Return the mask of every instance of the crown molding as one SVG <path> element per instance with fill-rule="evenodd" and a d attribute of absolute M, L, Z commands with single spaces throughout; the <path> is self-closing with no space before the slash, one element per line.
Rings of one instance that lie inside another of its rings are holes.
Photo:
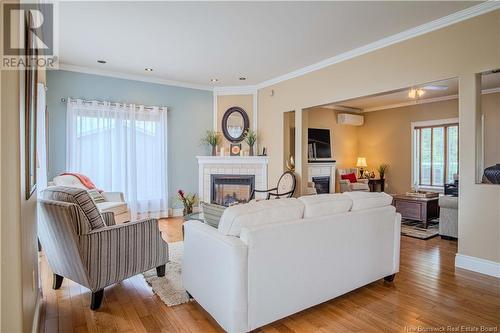
<path fill-rule="evenodd" d="M 324 106 L 314 107 L 315 108 L 324 108 L 333 110 L 338 111 L 345 112 L 358 113 L 362 113 L 363 111 L 363 110 L 358 108 L 350 107 L 339 105 L 326 105 L 328 106 Z"/>
<path fill-rule="evenodd" d="M 433 98 L 423 99 L 414 100 L 410 101 L 375 107 L 363 109 L 363 113 L 378 111 L 383 110 L 403 107 L 408 106 L 418 105 L 437 102 L 449 100 L 458 99 L 458 95 L 454 94 L 456 95 L 451 95 Z"/>
<path fill-rule="evenodd" d="M 196 84 L 178 81 L 170 80 L 155 77 L 145 76 L 147 75 L 128 74 L 120 72 L 105 70 L 82 66 L 68 65 L 70 64 L 60 63 L 59 66 L 59 70 L 62 70 L 75 72 L 89 74 L 104 76 L 122 79 L 146 82 L 170 86 L 180 87 L 200 90 L 213 91 L 214 88 L 212 86 Z"/>
<path fill-rule="evenodd" d="M 500 1 L 489 0 L 478 5 L 473 6 L 449 15 L 393 35 L 368 44 L 351 50 L 330 58 L 277 77 L 269 80 L 264 81 L 256 85 L 258 89 L 260 89 L 297 77 L 316 71 L 334 64 L 345 61 L 376 50 L 407 40 L 457 23 L 495 10 L 500 9 Z"/>
<path fill-rule="evenodd" d="M 422 99 L 393 104 L 376 107 L 368 108 L 362 110 L 362 113 L 371 112 L 389 109 L 402 107 L 416 105 L 431 103 L 449 100 L 458 99 L 460 95 L 454 94 L 456 95 L 451 95 L 445 96 L 426 99 Z M 500 87 L 495 88 L 485 89 L 480 93 L 483 95 L 496 93 L 500 93 Z"/>
<path fill-rule="evenodd" d="M 215 94 L 220 96 L 225 95 L 251 95 L 256 94 L 257 90 L 256 86 L 252 85 L 246 85 L 244 86 L 228 86 L 214 87 L 213 91 L 214 91 Z"/>
<path fill-rule="evenodd" d="M 489 94 L 496 93 L 500 93 L 500 87 L 498 87 L 494 88 L 486 89 L 482 90 L 482 94 Z"/>

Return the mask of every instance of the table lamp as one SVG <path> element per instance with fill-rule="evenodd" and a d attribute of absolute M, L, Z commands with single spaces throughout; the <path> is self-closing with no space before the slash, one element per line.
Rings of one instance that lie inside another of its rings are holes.
<path fill-rule="evenodd" d="M 364 157 L 358 157 L 356 167 L 360 168 L 360 178 L 363 178 L 364 169 L 363 168 L 367 167 L 366 158 Z"/>

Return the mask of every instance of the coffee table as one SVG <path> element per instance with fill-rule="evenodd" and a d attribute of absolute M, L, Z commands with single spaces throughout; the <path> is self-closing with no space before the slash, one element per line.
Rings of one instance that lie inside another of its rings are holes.
<path fill-rule="evenodd" d="M 393 205 L 396 207 L 396 211 L 400 213 L 403 218 L 412 220 L 421 221 L 423 224 L 424 228 L 427 228 L 430 221 L 439 217 L 439 206 L 438 201 L 439 197 L 427 198 L 420 198 L 403 195 L 394 195 Z"/>

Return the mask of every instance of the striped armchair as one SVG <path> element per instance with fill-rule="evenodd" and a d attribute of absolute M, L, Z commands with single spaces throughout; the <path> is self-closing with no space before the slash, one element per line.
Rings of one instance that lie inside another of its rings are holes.
<path fill-rule="evenodd" d="M 139 221 L 116 225 L 113 213 L 100 213 L 87 191 L 82 189 L 66 187 L 50 187 L 44 191 L 40 200 L 42 211 L 39 227 L 39 238 L 50 266 L 54 274 L 53 289 L 59 289 L 64 277 L 68 278 L 92 290 L 92 296 L 90 308 L 94 311 L 100 307 L 105 287 L 156 267 L 158 276 L 165 276 L 165 265 L 168 261 L 168 245 L 162 240 L 156 219 L 147 219 Z"/>

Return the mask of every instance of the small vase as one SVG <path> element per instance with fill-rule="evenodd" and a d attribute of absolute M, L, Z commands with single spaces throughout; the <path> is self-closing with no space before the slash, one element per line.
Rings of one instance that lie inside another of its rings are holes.
<path fill-rule="evenodd" d="M 193 207 L 191 206 L 185 206 L 183 210 L 183 215 L 185 216 L 193 213 Z"/>
<path fill-rule="evenodd" d="M 254 147 L 253 146 L 249 146 L 249 156 L 254 156 Z"/>
<path fill-rule="evenodd" d="M 216 146 L 212 146 L 212 156 L 216 156 L 217 152 Z"/>

